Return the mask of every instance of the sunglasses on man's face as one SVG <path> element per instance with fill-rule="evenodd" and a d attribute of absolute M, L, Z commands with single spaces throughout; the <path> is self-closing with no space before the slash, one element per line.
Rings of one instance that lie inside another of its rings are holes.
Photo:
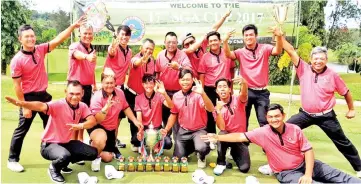
<path fill-rule="evenodd" d="M 184 47 L 188 47 L 194 43 L 195 41 L 193 39 L 192 41 L 185 43 L 184 42 Z"/>

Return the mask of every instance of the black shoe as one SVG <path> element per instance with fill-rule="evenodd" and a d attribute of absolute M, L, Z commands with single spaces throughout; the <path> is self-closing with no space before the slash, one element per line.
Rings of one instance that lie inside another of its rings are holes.
<path fill-rule="evenodd" d="M 50 166 L 48 169 L 48 173 L 52 181 L 58 183 L 64 183 L 65 181 L 64 177 L 62 175 L 59 171 L 56 171 L 53 167 L 51 163 Z"/>
<path fill-rule="evenodd" d="M 81 161 L 76 162 L 77 165 L 85 165 L 85 162 L 83 160 Z"/>
<path fill-rule="evenodd" d="M 126 144 L 122 144 L 118 138 L 116 141 L 116 146 L 120 148 L 126 148 Z"/>
<path fill-rule="evenodd" d="M 73 170 L 71 168 L 67 167 L 64 168 L 60 170 L 62 171 L 60 172 L 68 174 L 72 173 Z"/>

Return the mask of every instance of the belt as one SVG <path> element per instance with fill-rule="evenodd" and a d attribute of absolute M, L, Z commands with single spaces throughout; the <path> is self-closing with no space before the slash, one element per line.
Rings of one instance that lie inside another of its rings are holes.
<path fill-rule="evenodd" d="M 303 109 L 301 110 L 305 112 L 311 116 L 321 116 L 326 114 L 332 111 L 334 109 L 330 109 L 317 113 L 312 113 L 308 112 Z"/>
<path fill-rule="evenodd" d="M 249 89 L 261 91 L 262 90 L 266 90 L 268 88 L 266 87 L 259 88 L 255 87 L 257 88 L 249 88 Z"/>

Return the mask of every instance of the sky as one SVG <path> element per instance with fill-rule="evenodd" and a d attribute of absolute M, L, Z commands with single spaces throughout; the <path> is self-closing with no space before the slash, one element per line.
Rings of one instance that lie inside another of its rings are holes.
<path fill-rule="evenodd" d="M 72 0 L 30 0 L 33 2 L 34 6 L 29 8 L 41 12 L 48 12 L 55 11 L 60 8 L 61 9 L 69 12 L 71 9 L 71 1 L 74 1 Z M 329 15 L 332 10 L 332 4 L 333 4 L 335 0 L 329 0 L 328 3 L 327 8 L 326 6 L 325 11 L 326 15 Z M 358 28 L 360 23 L 361 22 L 353 21 L 346 21 L 349 28 Z M 361 0 L 350 0 L 358 4 L 359 8 L 361 8 Z M 329 23 L 326 18 L 326 27 L 328 27 Z M 48 2 L 51 1 L 51 3 Z"/>

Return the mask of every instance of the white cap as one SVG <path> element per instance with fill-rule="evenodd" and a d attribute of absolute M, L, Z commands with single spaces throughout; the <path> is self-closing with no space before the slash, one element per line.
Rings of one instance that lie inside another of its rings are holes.
<path fill-rule="evenodd" d="M 85 172 L 81 172 L 79 173 L 78 174 L 78 178 L 79 184 L 96 184 L 98 182 L 98 178 L 94 176 L 91 176 L 91 177 Z"/>
<path fill-rule="evenodd" d="M 209 176 L 203 171 L 204 170 L 199 169 L 195 170 L 192 174 L 192 181 L 196 183 L 197 184 L 213 184 L 215 180 L 213 176 Z"/>
<path fill-rule="evenodd" d="M 183 37 L 180 38 L 180 44 L 183 46 L 185 40 L 191 37 L 195 37 L 191 34 L 193 33 L 188 32 L 187 33 L 183 33 L 185 34 L 181 36 Z"/>
<path fill-rule="evenodd" d="M 122 171 L 118 171 L 115 169 L 113 165 L 106 165 L 105 168 L 105 175 L 107 179 L 118 179 L 123 178 L 124 174 L 124 172 Z"/>
<path fill-rule="evenodd" d="M 259 183 L 258 179 L 254 176 L 247 176 L 246 179 L 246 184 L 259 184 Z"/>

